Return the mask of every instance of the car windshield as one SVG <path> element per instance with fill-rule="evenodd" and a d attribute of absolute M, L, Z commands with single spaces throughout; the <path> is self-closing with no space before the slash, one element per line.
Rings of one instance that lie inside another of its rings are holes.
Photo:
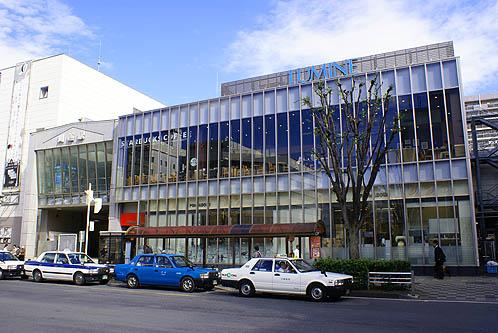
<path fill-rule="evenodd" d="M 90 257 L 85 254 L 81 253 L 69 253 L 68 256 L 71 263 L 72 264 L 79 264 L 94 263 L 94 262 Z"/>
<path fill-rule="evenodd" d="M 291 260 L 291 261 L 293 264 L 298 270 L 298 271 L 302 273 L 305 272 L 317 271 L 318 270 L 307 262 L 301 259 L 297 259 L 299 260 Z"/>
<path fill-rule="evenodd" d="M 6 252 L 1 254 L 0 255 L 0 259 L 4 261 L 18 261 L 19 259 L 10 253 Z"/>
<path fill-rule="evenodd" d="M 169 258 L 172 260 L 176 267 L 192 267 L 193 265 L 189 260 L 182 256 L 173 256 Z"/>

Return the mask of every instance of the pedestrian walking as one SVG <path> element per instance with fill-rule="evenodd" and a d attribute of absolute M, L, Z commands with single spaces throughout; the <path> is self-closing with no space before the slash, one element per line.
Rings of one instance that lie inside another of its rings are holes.
<path fill-rule="evenodd" d="M 145 254 L 149 254 L 153 253 L 153 251 L 151 247 L 147 245 L 149 244 L 145 243 L 143 247 L 143 253 Z"/>
<path fill-rule="evenodd" d="M 293 258 L 300 258 L 300 246 L 298 245 L 296 245 L 296 247 L 293 252 Z"/>
<path fill-rule="evenodd" d="M 253 258 L 261 258 L 262 256 L 261 252 L 260 251 L 259 246 L 255 246 L 254 249 L 255 251 L 253 255 Z"/>
<path fill-rule="evenodd" d="M 446 260 L 446 257 L 443 250 L 442 249 L 439 245 L 439 242 L 435 239 L 433 243 L 434 249 L 434 256 L 435 260 L 434 273 L 434 277 L 438 279 L 444 279 L 444 264 Z"/>

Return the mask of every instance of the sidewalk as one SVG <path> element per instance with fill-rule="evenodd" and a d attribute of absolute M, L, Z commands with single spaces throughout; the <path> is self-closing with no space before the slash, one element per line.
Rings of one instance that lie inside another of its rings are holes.
<path fill-rule="evenodd" d="M 465 276 L 445 277 L 443 281 L 429 276 L 416 276 L 415 279 L 414 293 L 419 296 L 419 299 L 432 300 L 472 301 L 487 302 L 498 302 L 498 278 L 485 276 Z"/>

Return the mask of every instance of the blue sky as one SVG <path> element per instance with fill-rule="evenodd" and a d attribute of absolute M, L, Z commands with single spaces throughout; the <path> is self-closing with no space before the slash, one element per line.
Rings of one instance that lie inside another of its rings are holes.
<path fill-rule="evenodd" d="M 356 1 L 316 0 L 188 1 L 140 1 L 0 0 L 0 68 L 10 66 L 19 61 L 64 52 L 91 66 L 96 67 L 100 40 L 102 44 L 102 72 L 169 105 L 218 96 L 217 78 L 221 82 L 303 66 L 450 40 L 454 41 L 456 54 L 461 56 L 465 95 L 498 91 L 498 1 L 466 1 L 360 0 Z"/>

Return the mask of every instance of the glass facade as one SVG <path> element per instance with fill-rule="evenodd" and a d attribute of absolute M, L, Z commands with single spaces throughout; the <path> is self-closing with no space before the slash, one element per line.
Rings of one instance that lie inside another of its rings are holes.
<path fill-rule="evenodd" d="M 126 116 L 119 118 L 117 138 L 119 147 L 117 163 L 116 200 L 124 210 L 133 209 L 139 201 L 148 215 L 147 226 L 175 226 L 304 223 L 325 222 L 326 234 L 322 241 L 322 256 L 347 257 L 348 246 L 341 214 L 328 180 L 311 153 L 317 141 L 314 134 L 314 121 L 310 110 L 305 108 L 300 101 L 308 95 L 314 104 L 313 87 L 310 83 L 224 97 Z M 393 85 L 393 94 L 389 106 L 390 117 L 399 116 L 401 132 L 392 142 L 373 189 L 369 222 L 360 235 L 362 257 L 384 259 L 405 259 L 417 265 L 433 265 L 432 241 L 438 238 L 447 255 L 449 265 L 475 265 L 474 227 L 469 186 L 468 154 L 465 145 L 457 63 L 454 59 L 355 75 L 356 82 L 369 80 L 376 73 L 386 85 Z M 272 237 L 268 238 L 157 239 L 148 241 L 154 248 L 183 253 L 187 249 L 192 260 L 199 263 L 205 255 L 207 263 L 238 263 L 248 256 L 249 244 L 258 245 L 265 255 L 287 252 L 286 238 Z M 342 113 L 335 81 L 327 82 L 335 93 L 332 97 L 338 120 Z M 51 163 L 73 158 L 58 151 L 42 159 Z M 343 78 L 344 86 L 351 85 L 351 78 Z M 57 183 L 51 179 L 50 184 L 53 192 Z M 88 178 L 98 177 L 88 171 Z M 96 146 L 86 152 L 94 154 Z M 302 251 L 309 251 L 308 245 Z"/>
<path fill-rule="evenodd" d="M 113 152 L 112 141 L 102 142 L 41 150 L 36 151 L 37 168 L 38 178 L 38 197 L 40 206 L 69 205 L 86 205 L 85 192 L 90 182 L 94 191 L 94 196 L 102 198 L 104 203 L 109 201 L 110 182 L 111 176 Z"/>

